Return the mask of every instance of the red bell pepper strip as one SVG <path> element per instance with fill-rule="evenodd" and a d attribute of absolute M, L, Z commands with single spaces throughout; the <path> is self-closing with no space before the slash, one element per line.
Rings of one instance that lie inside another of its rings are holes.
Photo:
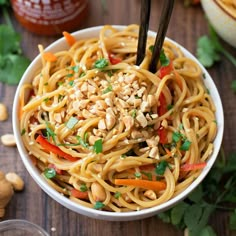
<path fill-rule="evenodd" d="M 159 143 L 163 144 L 167 144 L 168 143 L 167 134 L 167 130 L 162 126 L 160 126 L 157 131 L 159 138 L 160 138 Z"/>
<path fill-rule="evenodd" d="M 158 109 L 158 115 L 161 116 L 165 114 L 168 110 L 167 108 L 167 104 L 166 99 L 163 93 L 161 92 L 159 97 L 159 101 L 160 103 Z"/>
<path fill-rule="evenodd" d="M 62 151 L 61 149 L 47 141 L 42 135 L 39 135 L 36 139 L 37 142 L 46 150 L 53 153 L 58 155 L 72 162 L 77 161 L 78 159 L 73 157 L 70 155 Z"/>
<path fill-rule="evenodd" d="M 88 198 L 88 192 L 87 191 L 83 192 L 76 189 L 72 189 L 71 192 L 71 194 L 73 197 L 85 200 L 89 199 Z"/>
<path fill-rule="evenodd" d="M 158 74 L 160 78 L 160 79 L 165 78 L 163 77 L 171 73 L 173 69 L 173 65 L 171 61 L 169 64 L 170 65 L 165 66 L 161 66 L 161 67 L 158 72 Z"/>
<path fill-rule="evenodd" d="M 187 163 L 181 166 L 180 169 L 182 171 L 190 171 L 195 170 L 202 169 L 208 164 L 205 162 L 201 162 L 203 163 L 199 163 L 189 164 Z"/>
<path fill-rule="evenodd" d="M 110 62 L 113 66 L 114 65 L 119 63 L 123 60 L 119 58 L 114 56 L 114 55 L 109 53 L 108 56 Z"/>

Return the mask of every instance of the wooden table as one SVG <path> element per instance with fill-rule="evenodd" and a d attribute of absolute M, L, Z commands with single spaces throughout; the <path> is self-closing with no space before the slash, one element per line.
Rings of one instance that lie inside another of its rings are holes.
<path fill-rule="evenodd" d="M 25 190 L 20 193 L 16 193 L 8 206 L 4 220 L 16 218 L 29 220 L 41 226 L 52 235 L 71 236 L 78 235 L 82 236 L 93 235 L 109 235 L 118 236 L 122 235 L 137 236 L 157 235 L 164 236 L 174 236 L 183 235 L 183 232 L 177 230 L 173 227 L 160 221 L 156 216 L 144 220 L 125 222 L 106 222 L 89 218 L 75 213 L 67 209 L 59 204 L 43 192 L 30 176 L 26 170 L 20 158 L 17 148 L 6 147 L 0 144 L 0 170 L 6 171 L 14 171 L 23 177 L 25 184 Z M 195 54 L 196 50 L 196 41 L 198 37 L 208 32 L 206 19 L 200 6 L 187 8 L 183 6 L 183 0 L 176 0 L 175 6 L 168 31 L 167 36 L 175 40 L 186 47 L 189 51 Z M 225 130 L 223 144 L 226 153 L 236 150 L 235 140 L 236 140 L 235 124 L 236 120 L 236 96 L 232 91 L 230 87 L 231 81 L 235 78 L 236 70 L 234 66 L 224 58 L 220 62 L 212 68 L 209 71 L 217 86 L 222 99 L 225 113 Z M 140 0 L 128 0 L 106 1 L 106 9 L 102 8 L 101 0 L 90 1 L 89 13 L 80 27 L 84 28 L 98 25 L 109 24 L 124 24 L 139 23 L 139 16 Z M 37 36 L 25 30 L 12 16 L 13 23 L 16 29 L 22 36 L 22 47 L 26 56 L 32 59 L 38 54 L 37 46 L 40 42 L 45 47 L 56 39 L 56 37 Z M 11 117 L 13 100 L 16 87 L 0 83 L 0 102 L 6 104 L 10 115 L 8 121 L 0 123 L 0 135 L 7 133 L 12 133 L 12 126 Z M 211 219 L 211 224 L 219 236 L 236 235 L 236 233 L 229 231 L 227 226 L 228 220 L 228 213 L 216 212 Z M 150 29 L 156 30 L 161 10 L 162 0 L 153 1 L 151 16 Z M 236 50 L 228 45 L 224 43 L 222 44 L 236 56 Z M 55 232 L 51 231 L 53 226 L 56 230 Z"/>

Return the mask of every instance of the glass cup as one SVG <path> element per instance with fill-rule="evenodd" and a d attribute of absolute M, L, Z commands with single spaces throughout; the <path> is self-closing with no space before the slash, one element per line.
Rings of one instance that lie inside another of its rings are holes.
<path fill-rule="evenodd" d="M 25 220 L 21 220 L 15 219 L 13 220 L 8 220 L 0 222 L 0 235 L 3 236 L 45 236 L 49 236 L 49 234 L 43 229 L 39 226 L 35 224 Z"/>

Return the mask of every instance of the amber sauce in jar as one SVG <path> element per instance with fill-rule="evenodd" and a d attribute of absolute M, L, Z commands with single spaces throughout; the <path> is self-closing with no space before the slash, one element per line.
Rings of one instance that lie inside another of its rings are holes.
<path fill-rule="evenodd" d="M 60 34 L 64 31 L 72 31 L 76 29 L 80 23 L 82 23 L 86 15 L 88 6 L 88 0 L 25 0 L 11 0 L 12 7 L 15 15 L 17 19 L 25 28 L 34 33 L 45 35 L 55 35 Z"/>

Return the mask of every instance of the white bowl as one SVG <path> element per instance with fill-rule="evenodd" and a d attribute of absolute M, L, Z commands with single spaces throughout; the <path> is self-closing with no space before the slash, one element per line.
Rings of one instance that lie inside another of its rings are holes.
<path fill-rule="evenodd" d="M 201 3 L 204 11 L 206 15 L 210 22 L 210 23 L 221 38 L 232 46 L 236 48 L 236 10 L 234 13 L 230 12 L 225 8 L 223 4 L 221 4 L 215 0 L 201 0 Z"/>
<path fill-rule="evenodd" d="M 21 138 L 21 134 L 19 126 L 19 121 L 17 115 L 19 104 L 19 99 L 20 87 L 25 83 L 29 83 L 35 72 L 41 66 L 41 60 L 40 55 L 36 57 L 25 72 L 22 78 L 15 95 L 13 110 L 13 127 L 18 149 L 23 162 L 27 170 L 39 186 L 51 197 L 62 205 L 78 213 L 97 219 L 113 221 L 121 221 L 136 220 L 149 217 L 168 209 L 183 199 L 193 190 L 197 187 L 207 174 L 213 165 L 217 157 L 221 145 L 223 134 L 224 121 L 222 105 L 220 97 L 216 87 L 212 79 L 208 73 L 192 54 L 175 42 L 169 39 L 165 40 L 169 40 L 181 49 L 185 55 L 198 63 L 206 77 L 204 80 L 207 88 L 210 88 L 212 97 L 217 109 L 216 116 L 218 127 L 217 135 L 214 141 L 214 150 L 206 166 L 203 170 L 198 178 L 185 190 L 181 194 L 162 204 L 151 208 L 139 211 L 118 213 L 114 212 L 100 211 L 82 206 L 63 196 L 51 187 L 40 174 L 36 167 L 32 163 L 27 151 L 24 146 Z M 102 27 L 103 26 L 99 26 L 82 30 L 74 33 L 73 35 L 77 38 L 87 38 L 97 36 Z M 68 47 L 63 37 L 49 46 L 46 50 L 53 52 L 65 49 Z M 124 29 L 126 26 L 113 26 L 119 29 Z M 149 32 L 151 36 L 155 36 L 155 32 Z"/>

